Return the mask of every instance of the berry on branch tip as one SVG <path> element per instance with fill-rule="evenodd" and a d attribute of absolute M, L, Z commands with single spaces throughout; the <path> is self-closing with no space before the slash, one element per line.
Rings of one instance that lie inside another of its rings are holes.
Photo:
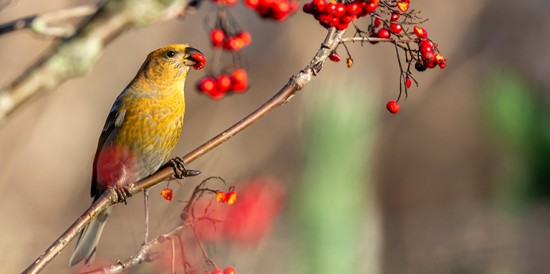
<path fill-rule="evenodd" d="M 386 107 L 389 112 L 393 114 L 396 114 L 398 112 L 400 107 L 398 103 L 394 100 L 391 100 L 387 102 Z"/>
<path fill-rule="evenodd" d="M 162 197 L 166 200 L 170 202 L 172 200 L 173 196 L 173 190 L 169 188 L 166 188 L 160 191 L 162 192 L 160 193 Z"/>
<path fill-rule="evenodd" d="M 336 51 L 332 51 L 329 56 L 328 56 L 331 61 L 335 62 L 339 62 L 341 59 L 341 58 L 337 52 Z"/>

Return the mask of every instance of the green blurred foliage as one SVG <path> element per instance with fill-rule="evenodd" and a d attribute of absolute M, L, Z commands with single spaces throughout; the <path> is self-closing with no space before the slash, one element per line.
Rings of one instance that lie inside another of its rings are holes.
<path fill-rule="evenodd" d="M 486 114 L 488 130 L 492 133 L 500 153 L 499 174 L 498 182 L 503 184 L 498 191 L 498 200 L 508 205 L 523 207 L 542 200 L 549 200 L 550 194 L 550 112 L 545 101 L 537 98 L 538 92 L 517 74 L 506 72 L 501 74 L 492 76 L 486 85 L 482 105 Z"/>
<path fill-rule="evenodd" d="M 303 142 L 304 163 L 302 179 L 293 197 L 294 208 L 298 208 L 294 216 L 299 238 L 296 243 L 301 253 L 296 262 L 302 270 L 294 273 L 352 273 L 357 272 L 361 258 L 358 252 L 358 241 L 362 233 L 361 227 L 366 205 L 365 200 L 371 197 L 370 182 L 364 177 L 371 169 L 371 152 L 373 144 L 373 122 L 376 117 L 371 111 L 377 108 L 370 107 L 365 90 L 360 88 L 341 85 L 331 89 L 325 85 L 325 89 L 315 91 L 315 96 L 310 97 L 308 108 L 309 112 L 305 128 L 306 136 Z"/>

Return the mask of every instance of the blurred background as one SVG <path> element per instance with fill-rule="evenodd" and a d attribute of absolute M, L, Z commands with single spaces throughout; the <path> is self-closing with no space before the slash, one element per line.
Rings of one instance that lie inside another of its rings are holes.
<path fill-rule="evenodd" d="M 430 20 L 424 25 L 449 63 L 445 70 L 435 69 L 414 75 L 421 85 L 412 87 L 397 116 L 387 113 L 384 103 L 398 95 L 399 71 L 391 45 L 349 45 L 355 64 L 350 70 L 342 63 L 328 63 L 319 75 L 289 102 L 231 140 L 191 164 L 190 168 L 202 170 L 203 176 L 172 184 L 175 199 L 169 204 L 158 195 L 166 182 L 151 189 L 151 232 L 154 237 L 175 227 L 190 191 L 207 176 L 220 176 L 242 191 L 236 204 L 247 201 L 246 192 L 258 198 L 256 217 L 236 230 L 259 236 L 245 240 L 233 237 L 206 243 L 211 258 L 222 267 L 233 266 L 240 273 L 447 273 L 451 274 L 484 273 L 499 274 L 549 273 L 550 231 L 550 64 L 548 57 L 550 22 L 546 17 L 550 2 L 542 0 L 412 1 L 412 6 Z M 186 42 L 203 51 L 208 58 L 212 53 L 203 19 L 213 6 L 206 2 L 196 14 L 125 33 L 108 46 L 92 70 L 85 76 L 68 81 L 55 91 L 35 98 L 0 127 L 0 272 L 19 272 L 35 260 L 90 204 L 89 189 L 92 162 L 101 128 L 114 99 L 133 77 L 148 52 L 166 44 Z M 192 72 L 186 86 L 187 110 L 184 131 L 174 155 L 183 155 L 251 112 L 281 88 L 291 76 L 307 65 L 327 33 L 312 17 L 301 12 L 281 23 L 263 20 L 241 5 L 234 9 L 241 26 L 252 34 L 252 44 L 244 49 L 251 85 L 249 92 L 214 101 L 196 92 L 194 84 L 204 72 Z M 116 206 L 97 249 L 97 261 L 114 263 L 133 254 L 143 240 L 143 200 L 137 196 L 126 206 Z M 50 41 L 23 31 L 0 36 L 0 79 L 3 85 L 24 71 L 50 45 Z M 0 23 L 29 15 L 95 1 L 34 1 L 18 0 L 0 10 Z M 71 273 L 67 266 L 74 242 L 47 267 L 44 273 Z M 128 272 L 133 273 L 170 273 L 147 263 Z M 262 230 L 250 231 L 262 222 Z"/>

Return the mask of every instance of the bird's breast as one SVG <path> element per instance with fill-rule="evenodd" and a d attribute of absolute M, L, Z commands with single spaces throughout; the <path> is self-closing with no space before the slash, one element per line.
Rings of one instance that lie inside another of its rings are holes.
<path fill-rule="evenodd" d="M 115 141 L 116 145 L 128 148 L 135 155 L 138 171 L 143 177 L 148 175 L 155 171 L 163 163 L 167 160 L 179 139 L 184 120 L 185 104 L 183 96 L 165 96 L 160 98 L 148 97 L 141 97 L 132 99 L 129 103 L 125 105 L 125 116 Z"/>

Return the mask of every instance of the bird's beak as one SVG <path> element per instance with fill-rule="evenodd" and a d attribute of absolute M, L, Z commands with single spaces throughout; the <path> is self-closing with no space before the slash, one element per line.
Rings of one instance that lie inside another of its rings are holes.
<path fill-rule="evenodd" d="M 188 66 L 192 66 L 195 70 L 199 70 L 203 68 L 206 64 L 206 59 L 204 55 L 200 51 L 196 49 L 191 47 L 186 47 L 185 52 L 184 64 Z"/>

